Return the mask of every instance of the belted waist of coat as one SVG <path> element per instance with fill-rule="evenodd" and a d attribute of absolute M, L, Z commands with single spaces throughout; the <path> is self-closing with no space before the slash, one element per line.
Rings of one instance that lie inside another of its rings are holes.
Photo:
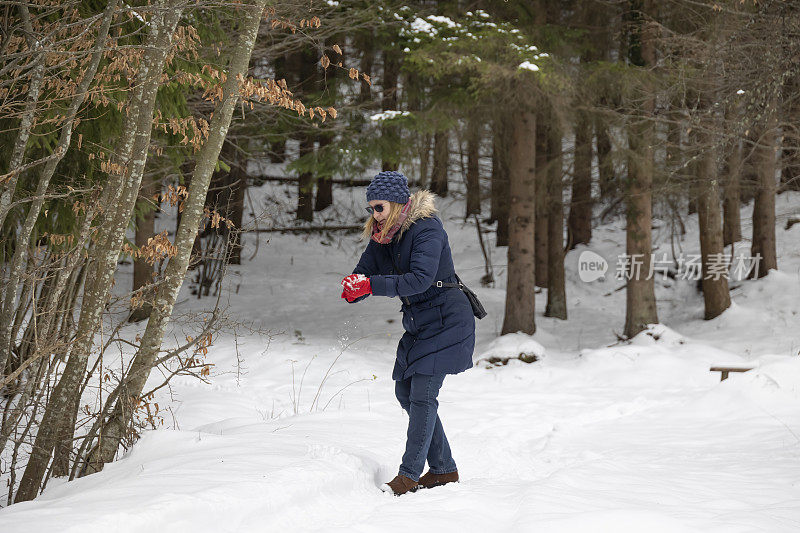
<path fill-rule="evenodd" d="M 403 300 L 408 300 L 408 306 L 412 307 L 419 307 L 429 305 L 440 295 L 451 288 L 450 285 L 457 286 L 457 278 L 454 274 L 435 281 L 434 281 L 428 289 L 421 293 L 413 295 L 403 298 Z"/>

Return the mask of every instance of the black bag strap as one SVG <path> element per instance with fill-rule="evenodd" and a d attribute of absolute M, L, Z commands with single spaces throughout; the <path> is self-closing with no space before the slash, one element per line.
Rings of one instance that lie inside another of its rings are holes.
<path fill-rule="evenodd" d="M 488 315 L 485 309 L 478 298 L 476 294 L 465 285 L 463 283 L 458 275 L 454 273 L 457 283 L 439 281 L 435 281 L 432 285 L 439 287 L 450 288 L 458 288 L 465 294 L 472 308 L 474 316 L 479 319 L 482 319 Z M 394 269 L 398 274 L 403 275 L 404 273 L 397 264 L 392 249 L 387 249 Z M 400 298 L 407 303 L 408 303 L 407 299 Z"/>

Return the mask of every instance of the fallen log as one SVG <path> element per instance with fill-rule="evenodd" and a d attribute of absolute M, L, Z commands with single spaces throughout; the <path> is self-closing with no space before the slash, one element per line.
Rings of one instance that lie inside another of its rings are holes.
<path fill-rule="evenodd" d="M 298 182 L 300 177 L 268 175 L 250 175 L 249 177 L 252 181 L 256 182 L 260 181 Z M 366 186 L 371 183 L 371 179 L 351 179 L 333 178 L 329 180 L 336 185 L 355 187 L 356 186 Z"/>
<path fill-rule="evenodd" d="M 332 231 L 359 231 L 363 229 L 363 225 L 341 225 L 337 226 L 308 226 L 268 228 L 258 228 L 245 231 L 248 233 L 259 233 L 278 232 L 285 233 L 289 232 L 294 233 L 306 233 Z"/>

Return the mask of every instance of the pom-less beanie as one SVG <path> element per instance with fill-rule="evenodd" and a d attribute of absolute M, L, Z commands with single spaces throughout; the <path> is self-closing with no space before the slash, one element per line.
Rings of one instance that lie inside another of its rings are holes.
<path fill-rule="evenodd" d="M 368 202 L 374 200 L 384 200 L 403 204 L 407 203 L 410 197 L 407 178 L 401 173 L 397 171 L 382 171 L 376 175 L 368 186 L 366 194 Z"/>

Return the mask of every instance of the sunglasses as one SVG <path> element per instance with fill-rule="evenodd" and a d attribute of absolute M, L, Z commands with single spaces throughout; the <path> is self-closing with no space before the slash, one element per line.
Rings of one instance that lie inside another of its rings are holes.
<path fill-rule="evenodd" d="M 370 206 L 365 208 L 368 213 L 372 214 L 375 212 L 382 213 L 384 209 L 384 204 L 378 204 L 374 207 Z"/>

